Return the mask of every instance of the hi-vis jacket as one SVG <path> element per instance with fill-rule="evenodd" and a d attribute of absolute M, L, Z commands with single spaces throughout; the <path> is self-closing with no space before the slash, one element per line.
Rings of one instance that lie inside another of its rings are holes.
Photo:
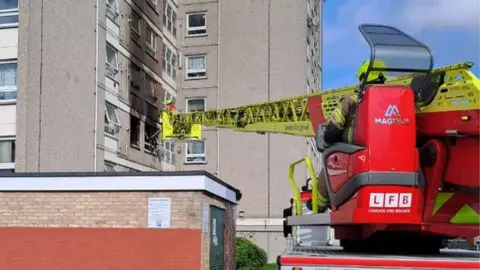
<path fill-rule="evenodd" d="M 338 129 L 343 130 L 341 138 L 342 141 L 350 143 L 353 143 L 353 138 L 354 140 L 353 133 L 354 129 L 353 125 L 354 117 L 356 110 L 356 106 L 358 102 L 358 95 L 352 95 L 350 96 L 342 97 L 339 102 L 339 103 L 327 120 L 327 125 L 331 123 L 335 125 Z"/>

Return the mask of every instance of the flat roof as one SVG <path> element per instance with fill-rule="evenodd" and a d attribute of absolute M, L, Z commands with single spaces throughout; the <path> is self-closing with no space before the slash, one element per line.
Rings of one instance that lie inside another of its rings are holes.
<path fill-rule="evenodd" d="M 38 173 L 34 172 L 20 173 L 0 173 L 0 192 L 48 192 L 71 191 L 89 191 L 91 192 L 100 191 L 204 191 L 213 195 L 229 201 L 236 204 L 242 197 L 241 191 L 228 184 L 217 177 L 206 171 L 188 171 L 160 172 L 150 171 L 148 172 L 42 172 Z"/>

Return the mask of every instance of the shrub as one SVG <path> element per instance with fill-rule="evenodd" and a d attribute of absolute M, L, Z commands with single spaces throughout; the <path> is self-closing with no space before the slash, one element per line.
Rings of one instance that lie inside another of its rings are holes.
<path fill-rule="evenodd" d="M 267 255 L 265 251 L 247 239 L 240 237 L 236 237 L 236 268 L 244 270 L 254 270 L 261 269 L 267 262 Z"/>

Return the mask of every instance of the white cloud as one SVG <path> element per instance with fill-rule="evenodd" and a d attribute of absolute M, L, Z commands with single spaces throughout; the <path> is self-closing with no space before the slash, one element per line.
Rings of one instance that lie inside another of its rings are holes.
<path fill-rule="evenodd" d="M 480 0 L 405 0 L 401 1 L 395 0 L 400 3 L 403 3 L 403 7 L 400 8 L 400 16 L 397 17 L 396 24 L 407 24 L 409 28 L 412 28 L 418 31 L 424 30 L 426 28 L 439 28 L 462 27 L 475 30 L 480 30 Z"/>
<path fill-rule="evenodd" d="M 364 23 L 371 23 L 391 25 L 417 38 L 421 41 L 425 41 L 427 36 L 438 35 L 439 30 L 471 29 L 472 39 L 480 40 L 479 34 L 480 30 L 480 0 L 343 0 L 342 4 L 338 8 L 336 22 L 324 23 L 324 44 L 326 52 L 335 52 L 335 58 L 326 56 L 327 60 L 324 64 L 334 68 L 351 64 L 360 64 L 369 54 L 368 48 L 358 30 L 358 25 Z M 448 42 L 447 36 L 444 42 Z M 325 5 L 329 4 L 328 0 Z"/>

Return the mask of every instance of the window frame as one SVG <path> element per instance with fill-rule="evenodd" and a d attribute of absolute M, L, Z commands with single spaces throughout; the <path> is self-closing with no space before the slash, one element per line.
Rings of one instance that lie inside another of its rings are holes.
<path fill-rule="evenodd" d="M 206 97 L 189 97 L 185 98 L 185 100 L 186 104 L 185 105 L 185 111 L 186 113 L 195 112 L 202 112 L 206 111 L 207 105 L 207 101 Z M 204 107 L 203 111 L 190 111 L 189 106 L 189 101 L 193 101 L 191 100 L 203 100 L 203 107 Z"/>
<path fill-rule="evenodd" d="M 104 160 L 104 172 L 117 172 L 116 167 L 117 163 L 116 165 L 115 163 L 110 161 Z M 114 170 L 110 171 L 106 169 L 109 166 Z"/>
<path fill-rule="evenodd" d="M 155 7 L 157 6 L 157 0 L 147 0 L 149 3 Z"/>
<path fill-rule="evenodd" d="M 14 92 L 15 94 L 15 98 L 11 99 L 0 99 L 0 104 L 11 103 L 16 102 L 17 98 L 18 88 L 18 60 L 16 59 L 14 60 L 0 60 L 0 65 L 5 64 L 15 64 L 16 66 L 15 73 L 16 71 L 17 81 L 15 86 L 0 86 L 0 94 L 3 93 L 7 93 Z"/>
<path fill-rule="evenodd" d="M 15 159 L 16 145 L 15 147 L 16 142 L 16 138 L 12 136 L 7 136 L 9 137 L 0 137 L 0 142 L 9 141 L 13 142 L 13 154 L 13 162 L 0 163 L 0 170 L 6 170 L 15 169 Z"/>
<path fill-rule="evenodd" d="M 157 39 L 158 35 L 156 33 L 153 29 L 153 28 L 146 24 L 145 29 L 146 37 L 145 42 L 147 50 L 147 51 L 152 57 L 156 57 L 156 52 L 157 48 L 156 43 L 157 45 Z M 149 42 L 149 40 L 150 38 L 152 43 Z M 149 31 L 150 33 L 150 34 L 148 33 Z"/>
<path fill-rule="evenodd" d="M 154 148 L 152 146 L 152 145 L 148 140 L 147 138 L 149 134 L 147 132 L 147 127 L 151 127 L 155 128 L 157 139 L 160 134 L 160 128 L 155 124 L 150 124 L 146 122 L 144 122 L 144 152 L 150 154 L 154 154 L 156 149 Z M 151 150 L 147 148 L 153 148 L 153 149 Z M 158 147 L 158 144 L 157 145 Z"/>
<path fill-rule="evenodd" d="M 207 162 L 207 156 L 206 152 L 207 148 L 206 140 L 193 140 L 195 141 L 187 142 L 185 144 L 185 158 L 184 163 L 187 164 L 206 164 Z M 203 143 L 203 147 L 204 151 L 203 154 L 188 154 L 188 145 L 191 143 Z M 198 158 L 198 157 L 202 158 L 203 156 L 203 160 L 195 161 L 188 161 L 188 158 Z"/>
<path fill-rule="evenodd" d="M 177 31 L 176 22 L 178 18 L 178 14 L 177 13 L 174 9 L 172 5 L 169 4 L 167 0 L 164 0 L 164 5 L 162 15 L 162 24 L 165 29 L 175 37 L 176 37 Z M 168 8 L 170 8 L 171 12 L 170 17 L 168 13 Z M 170 23 L 170 27 L 168 27 L 168 23 Z"/>
<path fill-rule="evenodd" d="M 130 113 L 129 116 L 130 120 L 129 139 L 130 140 L 129 143 L 130 146 L 136 149 L 140 149 L 141 145 L 141 136 L 142 130 L 141 119 Z M 132 120 L 133 118 L 137 120 L 138 120 L 138 136 L 137 141 L 138 139 L 138 144 L 133 143 L 132 140 L 132 130 L 133 132 L 132 125 Z"/>
<path fill-rule="evenodd" d="M 148 88 L 149 88 L 148 90 L 153 98 L 154 97 L 157 92 L 158 83 L 153 76 L 152 76 L 147 73 L 145 73 L 145 83 Z"/>
<path fill-rule="evenodd" d="M 0 12 L 0 17 L 17 16 L 17 22 L 13 23 L 6 23 L 0 24 L 0 29 L 5 28 L 11 28 L 18 27 L 19 23 L 19 4 L 18 2 L 21 0 L 17 1 L 17 7 L 16 8 L 8 9 L 1 9 Z"/>
<path fill-rule="evenodd" d="M 106 66 L 105 67 L 106 73 L 105 71 L 105 76 L 106 76 L 114 80 L 115 80 L 119 70 L 118 69 L 118 50 L 112 46 L 112 45 L 107 42 L 106 42 L 105 61 Z M 111 64 L 108 59 L 108 49 L 112 50 L 114 54 L 115 60 L 115 65 Z"/>
<path fill-rule="evenodd" d="M 205 54 L 197 54 L 195 55 L 191 55 L 185 56 L 186 61 L 185 66 L 185 79 L 187 80 L 206 79 L 207 77 L 207 55 Z M 189 66 L 189 59 L 192 58 L 197 58 L 199 57 L 203 57 L 204 59 L 204 67 L 203 71 L 201 70 L 190 71 Z M 200 73 L 202 72 L 206 74 L 203 76 L 189 77 L 189 74 L 194 73 Z"/>
<path fill-rule="evenodd" d="M 130 37 L 134 42 L 138 44 L 140 42 L 141 38 L 141 23 L 142 19 L 140 15 L 138 13 L 133 10 L 132 10 L 129 17 Z M 134 28 L 135 24 L 138 29 L 138 30 Z M 136 23 L 134 23 L 134 16 L 136 20 Z"/>
<path fill-rule="evenodd" d="M 162 161 L 172 165 L 175 165 L 176 162 L 175 143 L 170 141 L 163 141 L 158 145 L 160 145 L 161 157 L 160 157 Z"/>
<path fill-rule="evenodd" d="M 119 14 L 118 9 L 118 2 L 115 0 L 106 0 L 106 16 L 115 22 Z M 110 2 L 114 2 L 112 4 L 108 3 Z"/>
<path fill-rule="evenodd" d="M 104 112 L 107 119 L 108 123 L 105 123 L 105 127 L 104 132 L 108 135 L 115 137 L 117 133 L 118 134 L 120 126 L 121 126 L 120 119 L 119 119 L 116 106 L 106 101 L 105 104 L 105 108 Z M 113 121 L 108 111 L 108 107 L 111 107 L 117 122 Z M 107 129 L 112 129 L 113 133 L 108 132 Z"/>
<path fill-rule="evenodd" d="M 207 12 L 205 11 L 197 11 L 199 12 L 195 12 L 187 13 L 186 16 L 186 37 L 193 37 L 206 36 L 207 34 Z M 204 26 L 196 27 L 191 27 L 189 26 L 190 18 L 191 15 L 196 15 L 199 14 L 203 14 L 204 16 L 205 24 Z M 191 34 L 188 32 L 193 31 L 197 31 L 199 30 L 205 30 L 205 33 L 195 34 Z"/>
<path fill-rule="evenodd" d="M 176 79 L 177 72 L 176 63 L 177 54 L 173 51 L 164 43 L 163 45 L 162 56 L 162 63 L 163 71 L 170 77 L 174 79 Z M 170 72 L 168 71 L 167 66 L 170 66 Z M 167 57 L 169 51 L 171 57 Z"/>

